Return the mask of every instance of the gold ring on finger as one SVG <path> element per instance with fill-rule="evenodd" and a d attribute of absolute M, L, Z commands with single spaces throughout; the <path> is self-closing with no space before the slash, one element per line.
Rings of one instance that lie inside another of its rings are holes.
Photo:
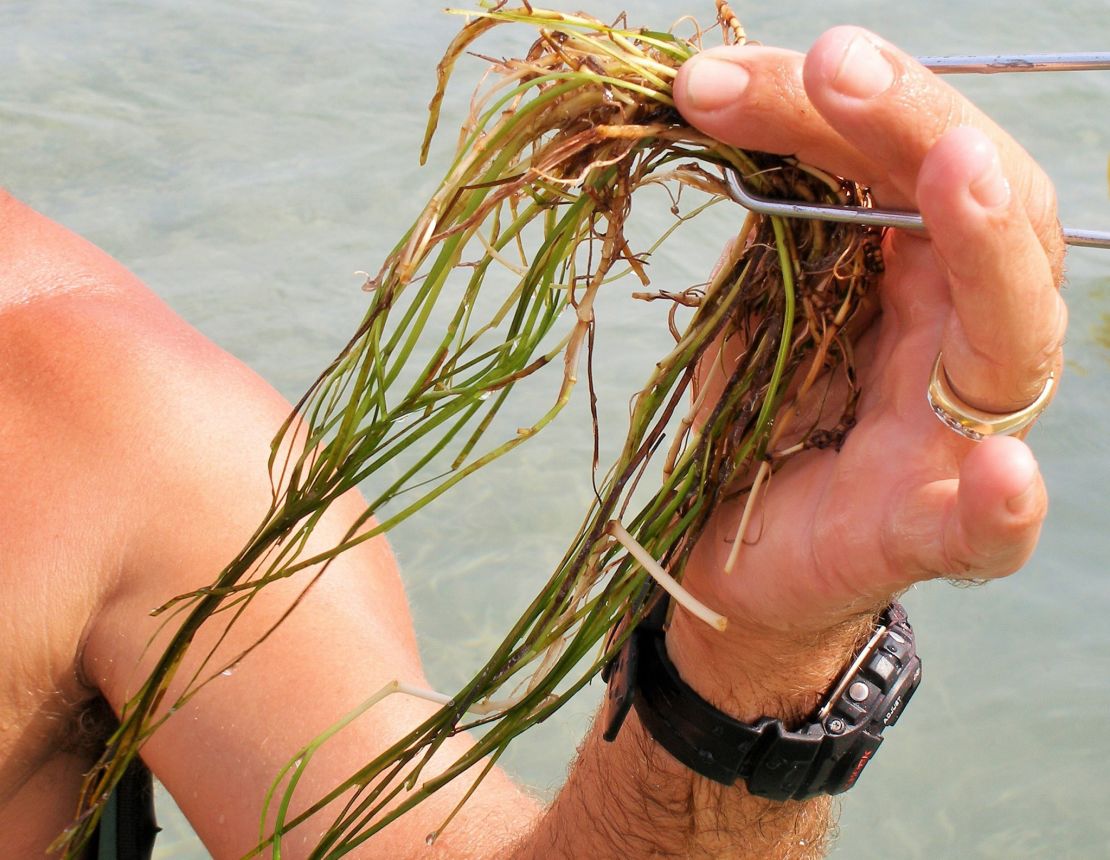
<path fill-rule="evenodd" d="M 928 401 L 935 415 L 949 428 L 968 439 L 979 441 L 989 436 L 1014 434 L 1029 426 L 1043 413 L 1050 399 L 1055 377 L 1054 373 L 1050 373 L 1040 393 L 1029 405 L 1017 411 L 1006 413 L 991 413 L 970 406 L 955 393 L 942 362 L 942 356 L 939 352 L 932 370 L 928 391 Z"/>

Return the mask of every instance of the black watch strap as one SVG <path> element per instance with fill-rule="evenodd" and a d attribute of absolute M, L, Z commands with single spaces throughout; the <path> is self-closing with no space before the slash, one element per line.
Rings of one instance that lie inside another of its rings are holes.
<path fill-rule="evenodd" d="M 653 738 L 676 759 L 705 777 L 730 785 L 742 779 L 751 793 L 781 801 L 842 792 L 851 787 L 882 742 L 882 731 L 897 720 L 920 681 L 920 661 L 917 657 L 912 630 L 900 605 L 895 603 L 882 613 L 873 636 L 833 687 L 819 711 L 797 731 L 788 730 L 780 720 L 765 717 L 751 724 L 735 720 L 709 704 L 682 680 L 667 654 L 663 624 L 667 601 L 661 600 L 647 619 L 636 628 L 605 673 L 609 688 L 605 738 L 614 739 L 630 707 L 635 706 L 640 721 Z"/>

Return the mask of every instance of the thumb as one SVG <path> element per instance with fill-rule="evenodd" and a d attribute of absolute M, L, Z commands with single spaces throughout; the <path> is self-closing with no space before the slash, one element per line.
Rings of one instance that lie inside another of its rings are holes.
<path fill-rule="evenodd" d="M 906 575 L 905 586 L 921 580 L 943 577 L 962 579 L 994 579 L 1014 573 L 1028 560 L 1035 548 L 1047 509 L 1047 494 L 1037 463 L 1025 443 L 1013 437 L 992 437 L 974 446 L 960 464 L 959 478 L 936 481 L 915 486 L 893 510 L 886 546 L 895 568 Z"/>

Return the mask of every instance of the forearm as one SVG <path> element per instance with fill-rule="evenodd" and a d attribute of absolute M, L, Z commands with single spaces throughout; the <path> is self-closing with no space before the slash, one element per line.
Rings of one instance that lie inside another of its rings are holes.
<path fill-rule="evenodd" d="M 650 738 L 632 711 L 614 744 L 602 740 L 600 722 L 589 733 L 564 789 L 528 839 L 519 846 L 512 859 L 598 857 L 701 858 L 817 858 L 823 854 L 830 823 L 831 802 L 825 797 L 799 802 L 774 802 L 748 794 L 741 784 L 727 787 L 697 775 L 675 760 Z M 673 627 L 668 649 L 684 678 L 706 699 L 737 718 L 749 721 L 769 715 L 794 725 L 813 712 L 822 695 L 849 659 L 864 623 L 852 623 L 822 636 L 820 642 L 797 641 L 782 649 L 764 634 L 750 640 L 749 647 L 735 650 L 742 633 L 720 643 L 721 650 L 713 660 L 703 660 L 701 632 L 687 627 L 681 617 Z M 737 654 L 731 661 L 720 654 Z"/>
<path fill-rule="evenodd" d="M 631 714 L 615 743 L 605 744 L 596 725 L 585 742 L 566 786 L 529 840 L 513 855 L 513 859 L 598 857 L 692 858 L 820 858 L 828 828 L 830 805 L 827 798 L 798 802 L 779 803 L 751 796 L 739 787 L 726 787 L 696 775 L 677 762 L 647 737 L 635 716 Z"/>

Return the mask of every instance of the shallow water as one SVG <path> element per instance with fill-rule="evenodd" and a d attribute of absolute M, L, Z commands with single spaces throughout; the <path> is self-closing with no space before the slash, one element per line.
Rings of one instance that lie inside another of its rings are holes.
<path fill-rule="evenodd" d="M 294 398 L 347 338 L 364 305 L 355 270 L 374 268 L 430 191 L 449 151 L 446 134 L 424 172 L 415 161 L 436 59 L 457 25 L 435 2 L 332 2 L 323 6 L 299 0 L 235 2 L 6 0 L 0 7 L 0 180 L 18 196 L 88 237 L 131 267 L 190 321 Z M 1110 484 L 1110 446 L 1101 424 L 1110 418 L 1110 254 L 1082 250 L 1071 256 L 1069 370 L 1059 397 L 1033 438 L 1054 498 L 1041 549 L 1023 574 L 983 590 L 923 587 L 907 597 L 926 663 L 926 684 L 845 808 L 836 857 L 1090 858 L 1110 853 L 1110 733 L 1105 731 L 1110 704 L 1110 582 L 1105 573 L 1110 537 L 1104 489 Z M 408 579 L 426 660 L 437 687 L 451 688 L 467 677 L 553 566 L 589 500 L 589 438 L 564 431 L 559 449 L 537 441 L 527 456 L 499 466 L 441 503 L 433 522 L 415 522 L 392 535 Z M 909 3 L 798 0 L 781 4 L 736 4 L 753 36 L 801 50 L 831 23 L 865 23 L 920 54 L 1110 48 L 1110 4 L 1103 0 L 1048 4 L 1034 0 Z M 1042 161 L 1059 186 L 1065 224 L 1110 229 L 1106 174 L 1110 140 L 1110 73 L 958 81 Z M 596 688 L 518 744 L 507 765 L 520 779 L 546 793 L 555 789 L 597 698 Z M 610 406 L 601 421 L 619 435 L 624 405 L 664 340 L 645 331 L 651 315 L 608 320 L 615 345 L 604 363 Z M 683 284 L 701 280 L 731 225 L 722 217 L 683 238 L 682 250 L 656 265 Z M 590 10 L 603 17 L 632 6 L 636 20 L 659 26 L 688 11 L 706 14 L 710 2 L 590 0 Z M 171 810 L 160 857 L 206 857 Z M 520 415 L 536 414 L 551 394 L 533 389 L 518 398 Z M 522 42 L 502 35 L 487 52 L 520 50 Z"/>

